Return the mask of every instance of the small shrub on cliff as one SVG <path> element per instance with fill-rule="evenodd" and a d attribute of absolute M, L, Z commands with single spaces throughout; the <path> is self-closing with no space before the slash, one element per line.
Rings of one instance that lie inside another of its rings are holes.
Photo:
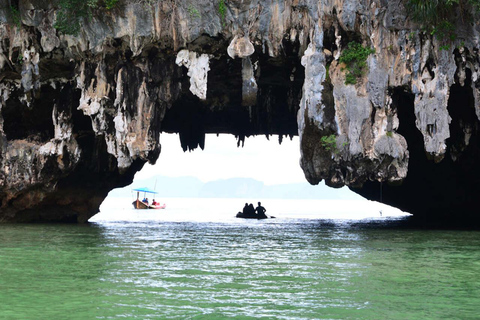
<path fill-rule="evenodd" d="M 480 11 L 480 0 L 405 0 L 405 6 L 411 18 L 421 26 L 423 30 L 436 37 L 439 41 L 448 42 L 454 41 L 457 37 L 455 27 L 455 22 L 459 20 L 464 22 L 473 18 L 474 14 Z M 448 49 L 451 47 L 447 44 L 443 44 L 440 49 Z"/>
<path fill-rule="evenodd" d="M 219 3 L 218 7 L 218 11 L 220 15 L 222 23 L 222 26 L 225 26 L 226 20 L 226 16 L 227 8 L 225 2 L 225 0 L 220 0 Z"/>
<path fill-rule="evenodd" d="M 89 9 L 88 2 L 81 0 L 61 0 L 59 3 L 59 8 L 57 12 L 56 23 L 55 21 L 54 27 L 61 32 L 65 34 L 77 35 L 80 29 L 80 19 L 87 17 L 90 13 Z"/>
<path fill-rule="evenodd" d="M 332 135 L 324 136 L 322 136 L 320 142 L 323 148 L 328 151 L 337 152 L 336 140 L 336 136 L 333 134 Z"/>
<path fill-rule="evenodd" d="M 91 18 L 94 9 L 104 9 L 111 10 L 117 5 L 119 0 L 60 0 L 56 20 L 54 27 L 61 32 L 65 34 L 77 35 L 81 28 L 81 20 Z"/>
<path fill-rule="evenodd" d="M 188 8 L 188 11 L 191 19 L 200 18 L 201 18 L 201 15 L 198 9 L 192 5 L 190 4 Z"/>
<path fill-rule="evenodd" d="M 10 6 L 10 10 L 13 22 L 16 27 L 19 28 L 21 27 L 21 18 L 20 13 L 16 7 L 12 6 Z"/>
<path fill-rule="evenodd" d="M 118 0 L 105 0 L 105 6 L 107 10 L 111 10 L 111 9 L 115 8 L 118 2 Z"/>
<path fill-rule="evenodd" d="M 337 155 L 341 152 L 337 146 L 337 137 L 334 133 L 330 135 L 321 137 L 320 142 L 321 146 L 327 151 L 329 151 L 336 155 Z M 349 144 L 348 142 L 344 142 L 340 145 L 342 149 L 348 146 Z"/>
<path fill-rule="evenodd" d="M 367 68 L 366 60 L 369 55 L 375 53 L 375 51 L 373 48 L 369 48 L 363 47 L 360 43 L 354 42 L 350 42 L 347 48 L 343 50 L 338 62 L 346 64 L 345 68 L 342 68 L 342 71 L 347 71 L 346 76 L 345 84 L 355 84 L 358 78 L 364 75 Z"/>

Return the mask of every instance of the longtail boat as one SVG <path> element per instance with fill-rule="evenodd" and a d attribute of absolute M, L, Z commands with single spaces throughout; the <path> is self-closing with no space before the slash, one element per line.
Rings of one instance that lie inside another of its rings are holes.
<path fill-rule="evenodd" d="M 144 200 L 147 199 L 146 196 L 148 194 L 158 194 L 158 192 L 156 192 L 148 188 L 138 188 L 132 190 L 137 192 L 137 198 L 136 200 L 132 202 L 134 209 L 164 209 L 166 208 L 166 204 L 154 203 L 148 203 L 148 201 L 146 201 L 140 200 L 140 193 L 143 192 L 144 194 Z"/>

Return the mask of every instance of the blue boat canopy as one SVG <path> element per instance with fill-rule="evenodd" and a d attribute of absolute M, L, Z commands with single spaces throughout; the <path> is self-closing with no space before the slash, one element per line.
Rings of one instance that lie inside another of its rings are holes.
<path fill-rule="evenodd" d="M 143 192 L 147 193 L 158 194 L 158 192 L 156 192 L 150 189 L 145 187 L 146 188 L 141 188 L 133 189 L 133 191 Z"/>

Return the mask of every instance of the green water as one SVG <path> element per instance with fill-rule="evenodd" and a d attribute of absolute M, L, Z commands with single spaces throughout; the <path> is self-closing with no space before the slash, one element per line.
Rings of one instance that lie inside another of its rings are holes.
<path fill-rule="evenodd" d="M 480 234 L 476 232 L 452 231 L 426 231 L 405 229 L 367 223 L 359 225 L 340 221 L 298 220 L 261 222 L 256 221 L 220 223 L 210 222 L 107 222 L 88 225 L 0 225 L 0 319 L 480 319 Z"/>

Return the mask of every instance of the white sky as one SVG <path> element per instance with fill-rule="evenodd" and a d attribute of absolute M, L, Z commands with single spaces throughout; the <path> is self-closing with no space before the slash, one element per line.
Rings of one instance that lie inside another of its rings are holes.
<path fill-rule="evenodd" d="M 191 152 L 183 152 L 178 134 L 168 134 L 162 133 L 160 137 L 162 148 L 160 156 L 155 165 L 146 164 L 142 170 L 135 175 L 135 180 L 141 180 L 156 175 L 160 175 L 172 177 L 189 176 L 194 176 L 205 182 L 236 177 L 243 177 L 252 178 L 263 182 L 267 185 L 288 183 L 307 182 L 299 164 L 300 154 L 298 137 L 291 138 L 284 138 L 282 144 L 278 144 L 278 136 L 271 136 L 269 141 L 264 135 L 246 138 L 244 147 L 237 147 L 236 138 L 232 135 L 223 135 L 207 134 L 205 142 L 205 150 L 198 148 Z"/>

